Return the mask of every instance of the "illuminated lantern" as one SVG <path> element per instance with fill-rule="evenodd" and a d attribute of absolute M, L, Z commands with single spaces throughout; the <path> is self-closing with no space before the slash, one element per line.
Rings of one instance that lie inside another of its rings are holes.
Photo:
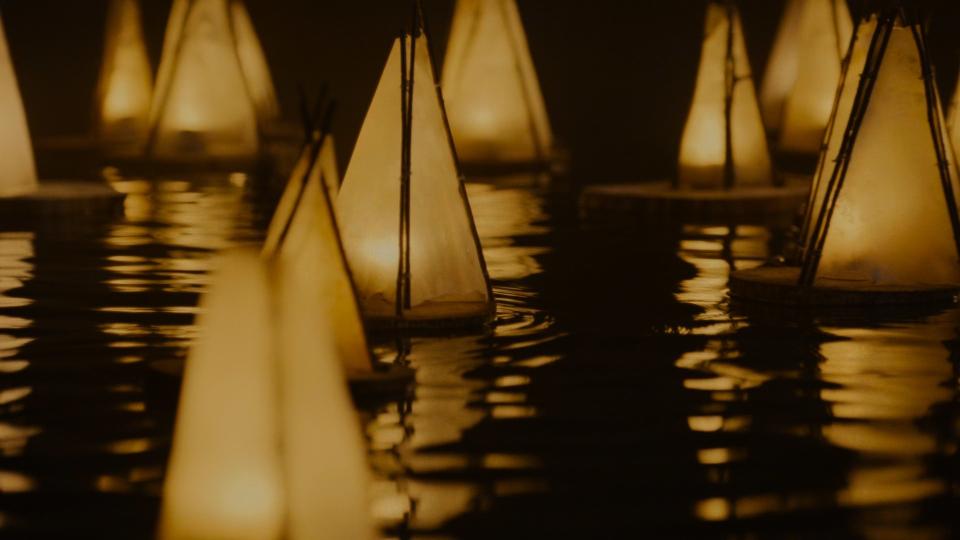
<path fill-rule="evenodd" d="M 34 192 L 38 189 L 38 185 L 32 145 L 23 104 L 18 86 L 16 75 L 8 47 L 2 21 L 0 19 L 0 116 L 3 120 L 0 130 L 0 146 L 3 150 L 0 156 L 0 197 L 13 197 Z"/>
<path fill-rule="evenodd" d="M 550 160 L 553 137 L 543 98 L 520 15 L 515 0 L 457 0 L 444 66 L 443 89 L 459 156 L 466 163 L 494 164 L 499 163 L 546 163 Z"/>
<path fill-rule="evenodd" d="M 278 117 L 278 106 L 266 61 L 249 17 L 241 0 L 175 0 L 170 14 L 150 117 L 151 129 L 148 151 L 152 157 L 166 160 L 247 159 L 257 156 L 261 131 Z"/>
<path fill-rule="evenodd" d="M 779 132 L 780 150 L 786 154 L 807 155 L 818 155 L 826 126 L 833 108 L 835 93 L 841 78 L 841 65 L 849 47 L 853 26 L 846 0 L 791 0 L 786 7 L 761 89 L 761 101 L 767 126 L 773 131 Z"/>
<path fill-rule="evenodd" d="M 840 93 L 818 179 L 811 196 L 811 213 L 807 221 L 800 267 L 763 268 L 735 274 L 730 286 L 735 295 L 797 303 L 901 303 L 952 299 L 960 285 L 960 223 L 957 175 L 938 94 L 926 53 L 925 37 L 920 24 L 904 21 L 896 9 L 864 22 L 858 30 Z"/>
<path fill-rule="evenodd" d="M 705 32 L 695 93 L 681 141 L 678 184 L 683 188 L 718 189 L 746 185 L 771 184 L 773 179 L 772 167 L 753 82 L 738 10 L 733 4 L 710 3 L 708 7 Z"/>
<path fill-rule="evenodd" d="M 426 37 L 416 35 L 400 37 L 393 47 L 357 141 L 337 202 L 342 237 L 365 316 L 375 324 L 401 325 L 466 324 L 487 320 L 492 314 L 493 300 L 468 198 L 457 169 L 457 160 L 444 119 L 443 105 L 437 89 Z"/>
<path fill-rule="evenodd" d="M 328 321 L 317 303 L 301 294 L 301 287 L 309 286 L 302 271 L 279 262 L 271 279 L 265 261 L 253 251 L 243 250 L 224 256 L 203 304 L 198 341 L 188 357 L 178 413 L 173 446 L 165 485 L 160 537 L 169 540 L 204 538 L 257 539 L 372 538 L 366 491 L 368 484 L 366 455 Z"/>
<path fill-rule="evenodd" d="M 149 114 L 152 91 L 152 75 L 142 30 L 139 0 L 112 0 L 109 6 L 106 28 L 104 51 L 97 96 L 99 135 L 107 151 L 122 153 L 142 151 L 149 125 Z"/>

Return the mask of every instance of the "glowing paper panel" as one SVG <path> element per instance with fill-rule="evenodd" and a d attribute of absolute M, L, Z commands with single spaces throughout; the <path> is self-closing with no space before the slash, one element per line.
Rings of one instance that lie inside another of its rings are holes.
<path fill-rule="evenodd" d="M 242 0 L 232 0 L 230 5 L 233 29 L 237 52 L 250 95 L 256 108 L 261 125 L 270 125 L 278 119 L 280 111 L 272 78 L 263 49 L 248 11 Z"/>
<path fill-rule="evenodd" d="M 769 130 L 779 132 L 782 121 L 784 104 L 796 81 L 799 63 L 798 42 L 799 21 L 805 0 L 787 0 L 777 31 L 760 90 L 760 101 L 764 122 Z"/>
<path fill-rule="evenodd" d="M 0 147 L 3 151 L 0 155 L 0 197 L 7 197 L 25 194 L 36 190 L 38 186 L 33 151 L 24 108 L 17 82 L 17 78 L 9 51 L 2 21 L 0 18 L 0 116 L 3 120 L 0 124 Z"/>
<path fill-rule="evenodd" d="M 693 101 L 682 136 L 679 165 L 679 185 L 684 188 L 720 189 L 723 185 L 727 158 L 727 113 L 728 79 L 733 81 L 729 116 L 729 125 L 732 150 L 734 184 L 742 186 L 771 183 L 773 174 L 765 135 L 761 119 L 738 11 L 732 7 L 710 2 L 707 13 L 705 34 Z M 732 50 L 728 50 L 728 42 L 732 42 Z"/>
<path fill-rule="evenodd" d="M 444 67 L 443 88 L 459 157 L 468 162 L 537 162 L 549 159 L 553 138 L 543 97 L 523 26 L 515 0 L 458 0 L 455 12 Z"/>

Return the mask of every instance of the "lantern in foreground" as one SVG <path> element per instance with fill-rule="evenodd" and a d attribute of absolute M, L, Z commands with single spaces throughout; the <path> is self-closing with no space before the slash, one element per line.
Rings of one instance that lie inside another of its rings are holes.
<path fill-rule="evenodd" d="M 763 223 L 788 220 L 804 200 L 808 189 L 804 182 L 791 182 L 784 186 L 776 185 L 768 146 L 753 82 L 739 14 L 734 2 L 716 2 L 708 3 L 700 61 L 693 98 L 681 139 L 677 177 L 674 182 L 596 186 L 585 189 L 580 200 L 584 213 L 601 216 L 628 214 L 643 220 L 730 224 L 735 223 Z"/>
<path fill-rule="evenodd" d="M 764 268 L 733 274 L 731 292 L 740 297 L 795 303 L 902 303 L 952 299 L 960 285 L 960 218 L 957 200 L 958 187 L 955 163 L 948 142 L 939 96 L 925 52 L 925 39 L 921 25 L 904 20 L 900 12 L 893 9 L 863 23 L 859 28 L 841 88 L 818 179 L 811 196 L 811 213 L 807 220 L 800 267 Z"/>
<path fill-rule="evenodd" d="M 458 0 L 453 20 L 444 64 L 443 89 L 459 156 L 464 163 L 485 165 L 504 164 L 548 164 L 551 158 L 553 138 L 544 100 L 520 15 L 515 0 Z"/>
<path fill-rule="evenodd" d="M 140 153 L 145 142 L 149 123 L 149 114 L 152 91 L 152 75 L 142 30 L 140 5 L 138 0 L 112 0 L 109 6 L 106 27 L 103 58 L 97 92 L 97 119 L 101 143 L 106 151 L 112 153 Z"/>
<path fill-rule="evenodd" d="M 374 324 L 399 325 L 474 324 L 492 317 L 493 301 L 481 248 L 466 193 L 457 169 L 457 161 L 446 125 L 442 101 L 437 89 L 426 37 L 417 33 L 396 40 L 358 138 L 337 202 L 342 237 L 365 316 Z"/>
<path fill-rule="evenodd" d="M 0 197 L 12 197 L 36 191 L 38 186 L 33 150 L 24 109 L 13 64 L 11 59 L 3 26 L 0 19 L 0 118 L 4 119 L 0 127 L 0 148 L 4 149 L 0 155 Z"/>
<path fill-rule="evenodd" d="M 271 78 L 261 46 L 242 0 L 175 0 L 169 17 L 155 93 L 150 115 L 150 135 L 148 149 L 150 156 L 161 160 L 185 161 L 253 158 L 258 154 L 260 132 L 278 117 L 278 108 Z"/>
<path fill-rule="evenodd" d="M 836 89 L 840 81 L 842 61 L 849 47 L 853 26 L 846 0 L 791 0 L 788 4 L 781 22 L 761 90 L 761 101 L 767 126 L 773 131 L 779 132 L 780 150 L 789 155 L 818 155 L 826 126 L 833 108 Z"/>
<path fill-rule="evenodd" d="M 366 455 L 329 325 L 317 303 L 302 295 L 304 273 L 281 262 L 270 277 L 265 261 L 254 251 L 244 250 L 224 256 L 203 304 L 198 341 L 189 356 L 183 384 L 171 457 L 165 485 L 160 537 L 166 539 L 220 538 L 265 540 L 326 538 L 345 539 L 373 538 L 368 509 Z"/>

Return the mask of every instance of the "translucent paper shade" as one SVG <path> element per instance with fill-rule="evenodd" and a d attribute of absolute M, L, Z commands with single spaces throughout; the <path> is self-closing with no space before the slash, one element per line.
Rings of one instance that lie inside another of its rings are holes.
<path fill-rule="evenodd" d="M 168 540 L 217 539 L 280 540 L 283 528 L 285 500 L 281 463 L 278 422 L 280 415 L 278 380 L 273 338 L 269 281 L 264 267 L 256 253 L 243 250 L 220 259 L 210 292 L 204 298 L 198 324 L 201 333 L 187 360 L 175 431 L 173 447 L 165 485 L 161 537 Z"/>
<path fill-rule="evenodd" d="M 157 84 L 152 154 L 162 158 L 242 158 L 256 155 L 258 148 L 258 117 L 236 47 L 227 0 L 177 0 L 172 7 Z"/>
<path fill-rule="evenodd" d="M 521 19 L 515 0 L 458 0 L 454 16 L 444 67 L 443 88 L 458 153 L 465 162 L 534 162 L 548 160 L 553 138 L 544 101 Z"/>
<path fill-rule="evenodd" d="M 415 85 L 413 100 L 411 199 L 410 204 L 411 226 L 411 304 L 481 302 L 489 301 L 482 259 L 472 229 L 472 215 L 464 195 L 441 114 L 441 107 L 434 87 L 426 40 L 417 39 Z M 402 136 L 401 121 L 401 47 L 398 39 L 391 53 L 363 125 L 342 185 L 337 203 L 343 240 L 364 310 L 391 313 L 396 303 L 399 260 L 400 185 Z"/>
<path fill-rule="evenodd" d="M 139 0 L 112 0 L 109 6 L 106 28 L 103 59 L 98 88 L 98 104 L 100 136 L 108 143 L 141 143 L 145 141 L 149 123 L 149 113 L 152 95 L 152 75 L 142 30 Z"/>
<path fill-rule="evenodd" d="M 842 60 L 848 49 L 852 31 L 852 20 L 845 0 L 804 0 L 797 23 L 797 72 L 795 81 L 785 100 L 780 136 L 780 149 L 784 152 L 815 155 L 819 153 L 825 129 L 829 119 L 840 78 Z"/>
<path fill-rule="evenodd" d="M 0 18 L 0 119 L 0 149 L 0 197 L 17 196 L 37 190 L 37 178 L 32 147 L 25 112 L 18 85 L 3 26 Z"/>
<path fill-rule="evenodd" d="M 250 94 L 256 108 L 261 125 L 269 125 L 275 122 L 279 116 L 279 107 L 269 67 L 260 41 L 247 9 L 242 0 L 232 0 L 230 7 L 237 52 Z"/>
<path fill-rule="evenodd" d="M 782 121 L 784 104 L 797 79 L 799 60 L 798 34 L 803 7 L 806 0 L 787 0 L 777 31 L 774 43 L 770 53 L 760 92 L 760 100 L 764 122 L 769 130 L 779 132 Z"/>
<path fill-rule="evenodd" d="M 848 169 L 827 234 L 817 276 L 859 280 L 882 284 L 929 284 L 954 283 L 960 280 L 960 267 L 935 147 L 936 141 L 929 120 L 929 112 L 919 51 L 911 28 L 898 26 L 893 29 L 862 124 L 854 145 Z M 938 103 L 933 103 L 934 114 L 943 117 Z"/>
<path fill-rule="evenodd" d="M 327 188 L 323 178 L 325 166 L 322 155 L 308 172 L 310 155 L 305 154 L 287 185 L 268 231 L 265 253 L 285 269 L 285 275 L 301 283 L 299 294 L 302 300 L 311 302 L 316 310 L 321 310 L 322 319 L 318 324 L 331 325 L 331 335 L 336 347 L 336 357 L 341 359 L 349 375 L 369 373 L 373 367 L 352 282 L 342 248 L 332 207 L 322 190 Z"/>
<path fill-rule="evenodd" d="M 773 177 L 767 143 L 758 105 L 739 16 L 735 8 L 729 9 L 721 4 L 709 3 L 707 12 L 705 34 L 693 100 L 682 136 L 679 165 L 679 182 L 681 187 L 692 188 L 718 189 L 723 186 L 725 165 L 727 161 L 726 133 L 727 127 L 726 102 L 728 35 L 732 23 L 733 39 L 732 61 L 735 80 L 729 119 L 731 132 L 734 179 L 735 185 L 754 185 L 771 183 Z"/>

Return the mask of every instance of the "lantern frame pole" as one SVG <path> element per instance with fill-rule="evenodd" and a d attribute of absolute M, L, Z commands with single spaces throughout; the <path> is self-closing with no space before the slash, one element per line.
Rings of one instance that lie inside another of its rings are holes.
<path fill-rule="evenodd" d="M 732 123 L 735 91 L 737 82 L 736 65 L 736 60 L 734 52 L 735 38 L 735 22 L 737 11 L 733 0 L 727 0 L 724 4 L 728 25 L 726 40 L 726 45 L 724 89 L 724 117 L 725 155 L 723 173 L 723 189 L 728 191 L 734 188 L 736 180 L 736 173 L 733 150 L 733 136 Z"/>

